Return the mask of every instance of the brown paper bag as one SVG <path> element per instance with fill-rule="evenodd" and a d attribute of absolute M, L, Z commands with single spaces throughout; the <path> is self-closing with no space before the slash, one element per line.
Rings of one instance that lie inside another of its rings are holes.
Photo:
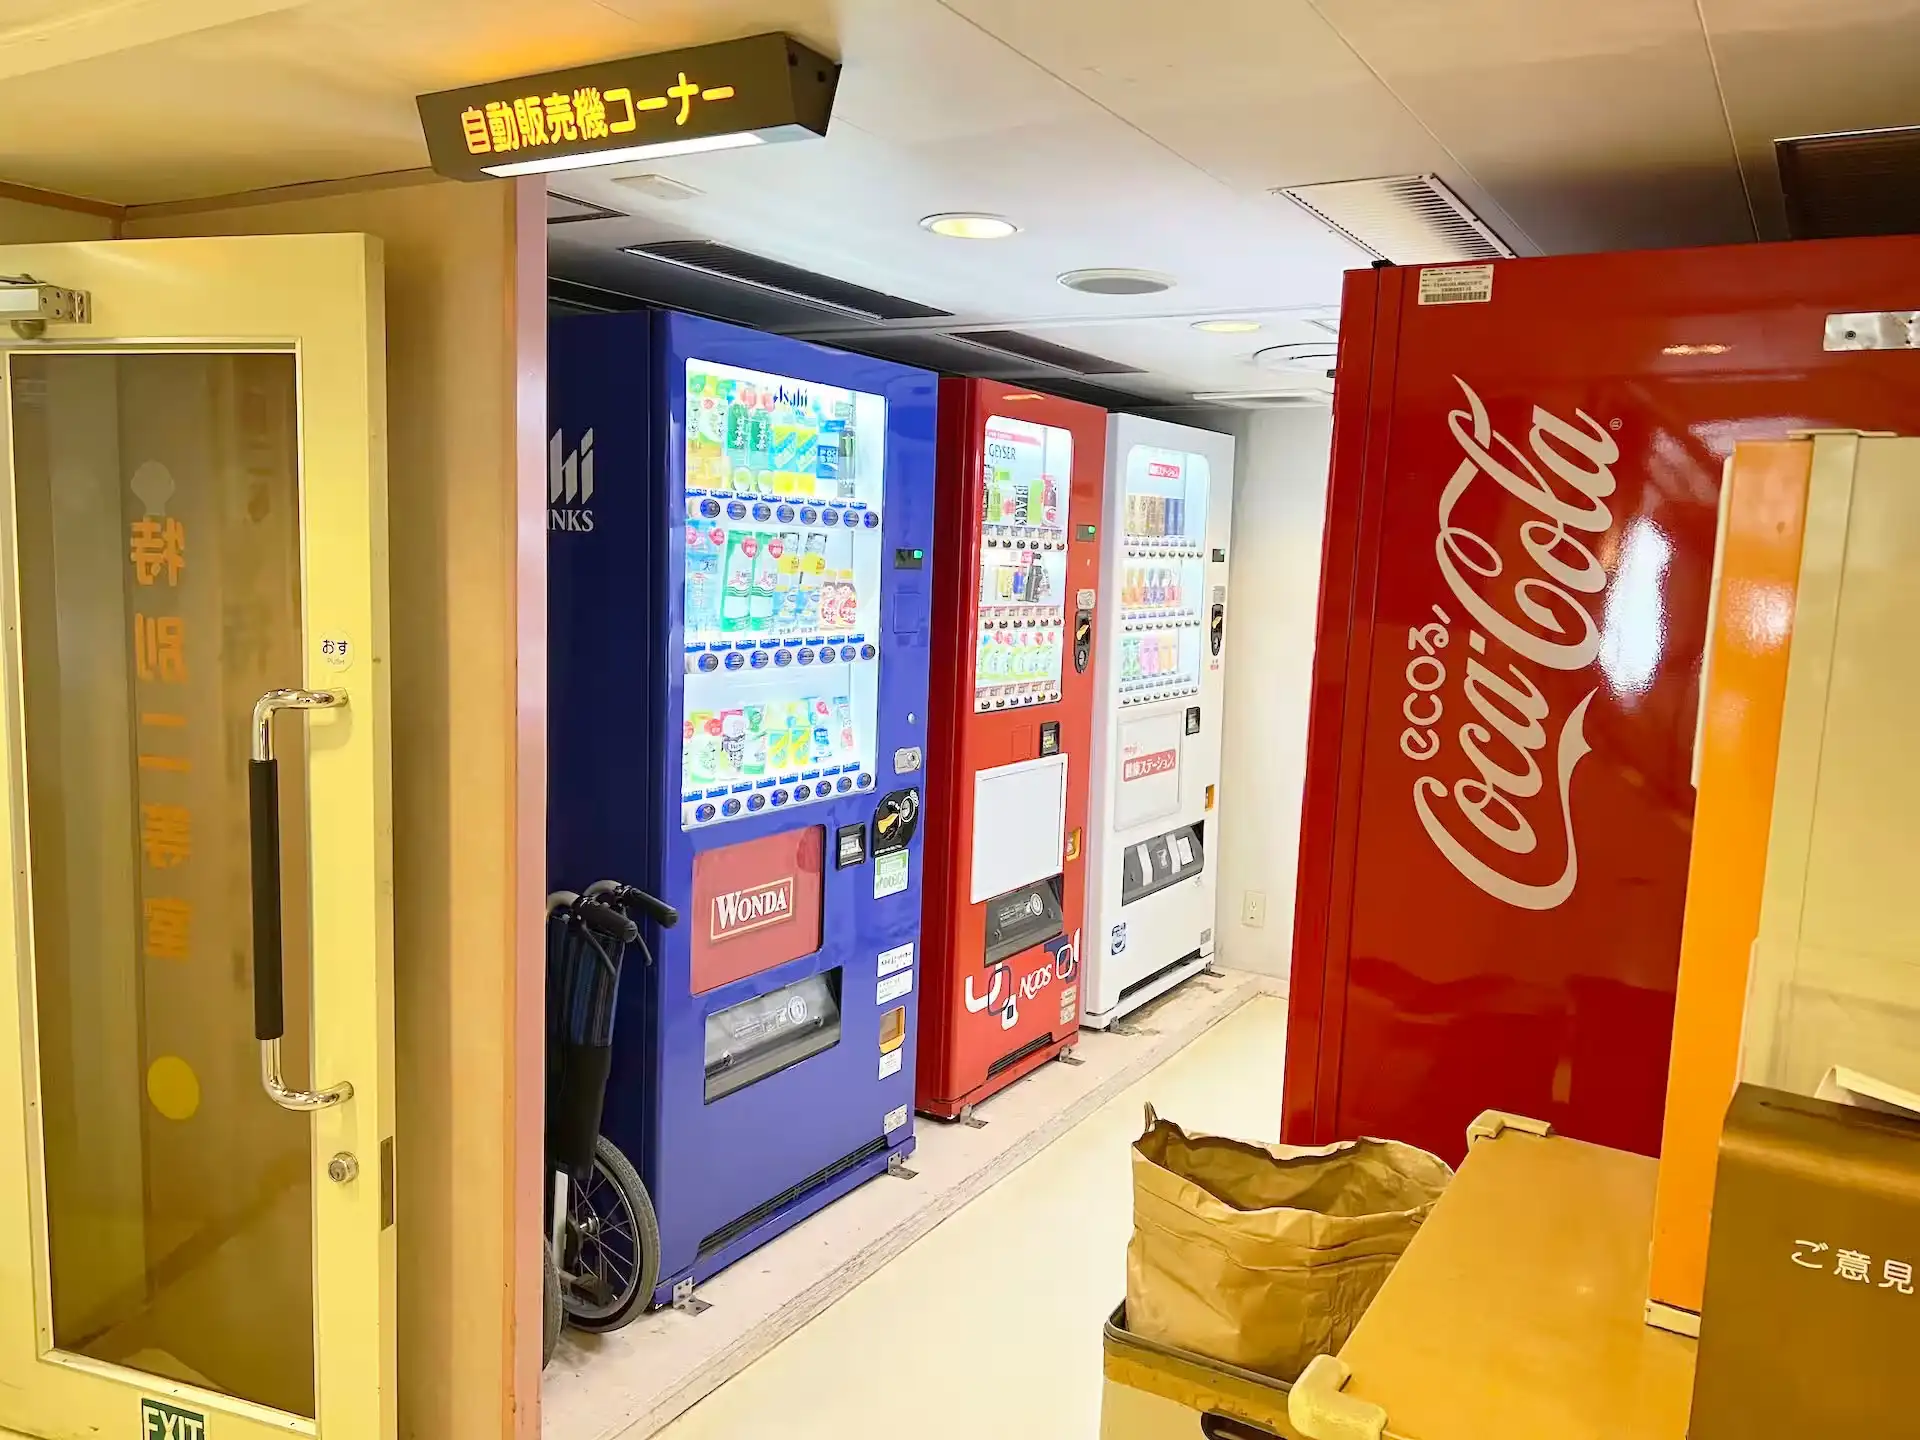
<path fill-rule="evenodd" d="M 1365 1139 L 1316 1148 L 1268 1146 L 1185 1132 L 1147 1108 L 1147 1132 L 1133 1147 L 1134 1232 L 1128 1250 L 1126 1314 L 1133 1334 L 1289 1382 L 1319 1353 L 1337 1353 L 1453 1175 L 1436 1156 L 1397 1142 Z"/>

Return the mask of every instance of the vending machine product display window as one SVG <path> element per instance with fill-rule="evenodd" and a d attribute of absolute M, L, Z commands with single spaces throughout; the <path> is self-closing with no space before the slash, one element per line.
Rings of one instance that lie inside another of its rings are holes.
<path fill-rule="evenodd" d="M 1144 444 L 1133 444 L 1125 455 L 1123 515 L 1124 535 L 1120 601 L 1122 637 L 1119 657 L 1118 696 L 1123 707 L 1198 694 L 1204 640 L 1207 513 L 1211 475 L 1206 455 Z"/>
<path fill-rule="evenodd" d="M 1073 467 L 1073 436 L 1068 430 L 995 414 L 988 417 L 985 429 L 974 704 L 982 712 L 1058 701 L 1060 694 L 1062 660 L 1067 646 L 1066 595 L 1068 493 Z"/>
<path fill-rule="evenodd" d="M 881 625 L 882 501 L 887 417 L 884 397 L 691 358 L 686 364 L 684 633 L 687 707 L 682 734 L 682 825 L 692 827 L 809 803 L 874 785 L 874 710 Z"/>

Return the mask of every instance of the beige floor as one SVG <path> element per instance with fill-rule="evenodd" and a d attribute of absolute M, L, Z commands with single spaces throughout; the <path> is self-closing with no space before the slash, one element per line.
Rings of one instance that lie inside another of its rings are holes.
<path fill-rule="evenodd" d="M 1282 999 L 1259 996 L 908 1249 L 852 1292 L 660 1433 L 664 1440 L 739 1440 L 764 1434 L 802 1440 L 905 1434 L 920 1440 L 1044 1437 L 1048 1440 L 1091 1440 L 1098 1432 L 1101 1324 L 1124 1290 L 1124 1252 L 1130 1228 L 1129 1143 L 1139 1133 L 1144 1102 L 1188 1127 L 1266 1140 L 1278 1136 L 1286 1007 Z"/>

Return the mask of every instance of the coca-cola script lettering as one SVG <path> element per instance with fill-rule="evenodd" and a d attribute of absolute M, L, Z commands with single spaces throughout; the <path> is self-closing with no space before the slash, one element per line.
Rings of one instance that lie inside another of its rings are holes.
<path fill-rule="evenodd" d="M 1560 718 L 1531 676 L 1530 667 L 1576 673 L 1591 666 L 1599 654 L 1600 632 L 1592 606 L 1606 587 L 1608 572 L 1587 541 L 1612 529 L 1611 496 L 1620 449 L 1606 427 L 1578 409 L 1572 423 L 1537 405 L 1532 412 L 1528 454 L 1492 427 L 1482 399 L 1456 375 L 1466 406 L 1449 412 L 1449 428 L 1465 454 L 1439 497 L 1434 553 L 1450 597 L 1432 605 L 1432 621 L 1409 628 L 1401 751 L 1411 760 L 1439 771 L 1447 768 L 1442 726 L 1449 666 L 1443 657 L 1459 624 L 1468 627 L 1459 698 L 1473 714 L 1453 732 L 1466 773 L 1450 780 L 1426 770 L 1413 783 L 1413 803 L 1430 841 L 1463 876 L 1495 899 L 1531 911 L 1556 908 L 1573 893 L 1579 874 L 1571 789 L 1575 770 L 1589 750 L 1584 725 L 1596 685 Z M 1455 515 L 1477 482 L 1496 484 L 1536 513 L 1517 530 L 1521 556 L 1512 556 Z M 1564 860 L 1554 878 L 1525 880 L 1514 874 L 1544 843 L 1564 848 Z M 1551 744 L 1551 780 L 1536 757 Z"/>

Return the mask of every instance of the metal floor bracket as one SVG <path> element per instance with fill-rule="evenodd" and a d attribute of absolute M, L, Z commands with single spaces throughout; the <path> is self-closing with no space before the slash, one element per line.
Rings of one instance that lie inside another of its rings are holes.
<path fill-rule="evenodd" d="M 689 1278 L 677 1282 L 673 1288 L 672 1309 L 693 1316 L 698 1316 L 711 1308 L 710 1303 L 697 1297 L 694 1292 L 694 1282 Z"/>
<path fill-rule="evenodd" d="M 1073 1053 L 1073 1049 L 1069 1047 L 1058 1054 L 1057 1058 L 1060 1063 L 1070 1066 L 1079 1066 L 1085 1064 L 1084 1060 Z"/>
<path fill-rule="evenodd" d="M 982 1129 L 987 1127 L 988 1122 L 978 1116 L 975 1107 L 971 1104 L 963 1105 L 958 1118 L 961 1124 L 973 1129 Z"/>
<path fill-rule="evenodd" d="M 905 1158 L 897 1153 L 889 1156 L 886 1174 L 891 1177 L 902 1179 L 912 1179 L 917 1177 L 918 1172 L 906 1164 Z"/>

